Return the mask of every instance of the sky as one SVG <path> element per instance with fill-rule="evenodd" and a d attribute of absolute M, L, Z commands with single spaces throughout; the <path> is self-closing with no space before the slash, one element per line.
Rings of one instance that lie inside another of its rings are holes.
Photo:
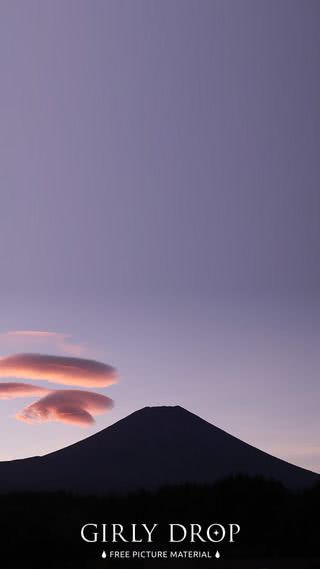
<path fill-rule="evenodd" d="M 41 388 L 61 404 L 60 390 L 75 388 L 28 377 L 1 376 L 0 382 L 24 382 L 37 387 L 35 396 L 0 400 L 1 460 L 47 453 L 90 435 L 143 406 L 179 404 L 238 437 L 281 458 L 320 472 L 319 418 L 320 322 L 319 212 L 320 146 L 319 2 L 310 0 L 244 0 L 240 2 L 173 0 L 99 0 L 0 1 L 0 315 L 0 359 L 26 352 L 94 360 L 116 369 L 118 382 L 102 386 L 77 386 L 109 399 L 98 399 L 106 412 L 95 417 L 96 403 L 79 411 L 81 425 L 61 423 L 55 406 L 55 421 L 31 424 L 14 416 L 39 400 Z M 51 333 L 46 335 L 11 334 L 16 331 Z"/>

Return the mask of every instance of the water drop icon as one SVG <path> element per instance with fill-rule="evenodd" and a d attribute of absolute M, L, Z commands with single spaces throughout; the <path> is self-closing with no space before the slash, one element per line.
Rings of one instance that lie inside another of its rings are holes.
<path fill-rule="evenodd" d="M 220 554 L 218 550 L 215 554 L 215 558 L 218 558 L 216 559 L 220 558 Z"/>
<path fill-rule="evenodd" d="M 102 553 L 102 558 L 104 558 L 104 560 L 107 556 L 106 552 L 104 550 Z"/>

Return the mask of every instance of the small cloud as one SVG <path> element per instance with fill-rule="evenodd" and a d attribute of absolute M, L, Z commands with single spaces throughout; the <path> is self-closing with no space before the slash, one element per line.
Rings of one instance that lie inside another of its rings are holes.
<path fill-rule="evenodd" d="M 113 400 L 101 394 L 78 390 L 55 390 L 46 395 L 36 402 L 26 407 L 16 415 L 16 419 L 29 423 L 33 423 L 50 421 L 54 421 L 83 426 L 87 426 L 94 423 L 94 416 L 101 414 L 109 410 L 113 407 Z"/>
<path fill-rule="evenodd" d="M 8 383 L 2 382 L 4 383 L 0 383 L 0 399 L 12 399 L 20 397 L 30 397 L 38 395 L 44 395 L 51 391 L 41 387 L 29 384 L 14 382 Z"/>
<path fill-rule="evenodd" d="M 72 356 L 79 357 L 88 352 L 87 348 L 84 344 L 76 343 L 71 341 L 72 335 L 63 333 L 49 331 L 35 330 L 15 330 L 6 332 L 0 335 L 1 343 L 10 346 L 15 345 L 19 349 L 23 346 L 46 346 L 51 345 L 56 349 Z"/>
<path fill-rule="evenodd" d="M 74 385 L 88 387 L 104 387 L 112 384 L 117 381 L 117 374 L 115 369 L 110 365 L 94 360 L 81 358 L 39 354 L 26 353 L 24 354 L 16 354 L 9 356 L 0 358 L 0 377 L 26 378 L 36 380 L 44 380 L 55 383 L 67 385 Z"/>

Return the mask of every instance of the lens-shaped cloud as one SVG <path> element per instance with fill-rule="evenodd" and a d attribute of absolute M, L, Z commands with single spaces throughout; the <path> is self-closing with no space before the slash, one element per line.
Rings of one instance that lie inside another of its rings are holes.
<path fill-rule="evenodd" d="M 0 383 L 0 399 L 12 399 L 20 397 L 30 397 L 40 395 L 44 395 L 51 391 L 41 387 L 29 384 L 14 382 L 8 383 L 2 382 L 4 383 Z"/>
<path fill-rule="evenodd" d="M 74 385 L 88 387 L 104 387 L 112 384 L 117 381 L 117 374 L 115 369 L 109 365 L 95 360 L 80 358 L 40 354 L 24 353 L 0 358 L 0 377 L 8 377 L 25 379 L 42 380 L 67 385 Z"/>
<path fill-rule="evenodd" d="M 101 414 L 109 410 L 113 407 L 113 400 L 101 394 L 78 390 L 55 390 L 46 395 L 39 400 L 23 409 L 23 410 L 16 414 L 16 418 L 27 423 L 33 423 L 51 421 L 55 421 L 82 426 L 87 426 L 94 423 L 94 416 Z"/>
<path fill-rule="evenodd" d="M 10 347 L 15 346 L 17 350 L 22 349 L 24 350 L 28 346 L 38 349 L 39 346 L 47 346 L 44 351 L 46 351 L 51 346 L 64 353 L 74 357 L 81 357 L 89 351 L 85 344 L 75 343 L 72 339 L 72 335 L 63 333 L 41 330 L 13 330 L 0 334 L 0 345 Z"/>

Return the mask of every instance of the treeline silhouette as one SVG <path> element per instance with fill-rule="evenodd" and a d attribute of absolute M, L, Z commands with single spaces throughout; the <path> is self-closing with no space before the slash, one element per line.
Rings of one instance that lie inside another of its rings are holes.
<path fill-rule="evenodd" d="M 168 542 L 168 523 L 179 523 L 183 524 L 198 523 L 205 527 L 212 523 L 239 523 L 242 530 L 232 545 L 224 542 L 216 546 L 209 543 L 191 543 L 186 540 L 183 544 L 171 545 L 171 549 L 220 550 L 227 559 L 246 559 L 319 558 L 320 506 L 320 484 L 303 491 L 290 491 L 278 482 L 257 477 L 238 476 L 222 480 L 212 485 L 187 485 L 163 488 L 154 492 L 141 491 L 129 495 L 81 496 L 70 493 L 13 493 L 0 495 L 1 515 L 1 564 L 3 568 L 28 566 L 59 567 L 86 567 L 86 560 L 99 560 L 98 567 L 115 567 L 129 565 L 128 561 L 107 561 L 100 559 L 103 549 L 130 549 L 130 544 L 120 544 L 85 543 L 80 536 L 81 527 L 87 523 L 119 523 L 124 524 L 159 523 L 156 542 L 152 544 L 134 544 L 133 549 L 170 549 Z M 144 567 L 143 563 L 136 562 L 134 567 Z M 96 567 L 94 562 L 89 566 Z"/>

